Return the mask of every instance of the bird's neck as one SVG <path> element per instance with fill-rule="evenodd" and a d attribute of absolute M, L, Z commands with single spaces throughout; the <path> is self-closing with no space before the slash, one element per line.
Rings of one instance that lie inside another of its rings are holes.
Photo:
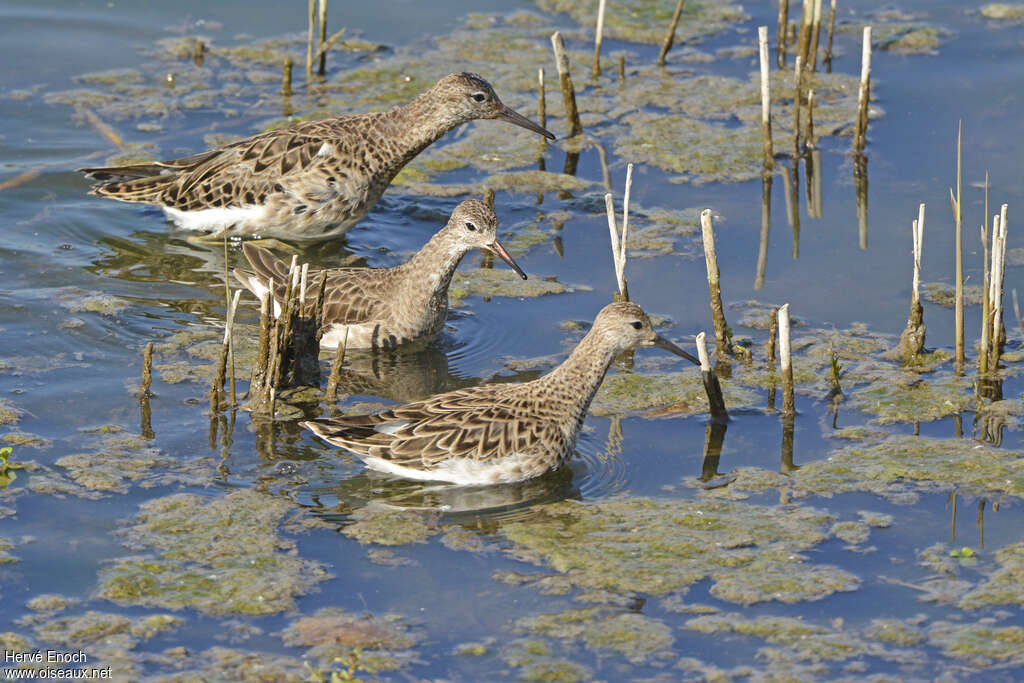
<path fill-rule="evenodd" d="M 418 153 L 464 121 L 441 102 L 432 89 L 422 94 L 410 103 L 392 110 L 389 114 L 392 118 L 392 123 L 402 134 L 403 145 L 408 160 L 417 155 Z"/>
<path fill-rule="evenodd" d="M 583 339 L 563 363 L 539 380 L 548 384 L 552 387 L 563 387 L 572 398 L 570 402 L 578 420 L 581 421 L 612 363 L 620 351 L 599 331 L 592 329 Z"/>
<path fill-rule="evenodd" d="M 439 232 L 402 267 L 404 275 L 415 280 L 410 285 L 410 291 L 418 292 L 417 298 L 424 300 L 447 297 L 447 290 L 454 274 L 466 251 L 456 247 L 446 232 Z"/>

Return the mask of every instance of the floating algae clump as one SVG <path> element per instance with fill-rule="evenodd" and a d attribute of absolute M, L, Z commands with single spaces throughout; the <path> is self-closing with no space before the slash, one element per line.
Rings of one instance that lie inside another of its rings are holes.
<path fill-rule="evenodd" d="M 965 594 L 959 602 L 959 608 L 971 609 L 995 605 L 1011 605 L 1024 606 L 1024 541 L 1003 548 L 996 553 L 995 558 L 1000 567 L 990 573 L 987 578 L 974 589 Z"/>
<path fill-rule="evenodd" d="M 396 616 L 375 617 L 370 615 L 354 615 L 337 608 L 330 607 L 319 610 L 311 616 L 301 617 L 290 624 L 281 634 L 284 642 L 287 646 L 312 648 L 305 656 L 329 660 L 334 653 L 344 655 L 351 647 L 375 651 L 360 654 L 359 661 L 368 666 L 371 659 L 376 663 L 372 668 L 378 671 L 399 668 L 398 660 L 387 655 L 385 651 L 406 650 L 414 646 L 416 641 L 400 618 Z"/>
<path fill-rule="evenodd" d="M 148 554 L 119 558 L 100 572 L 99 596 L 121 604 L 172 608 L 190 607 L 210 614 L 272 614 L 294 607 L 294 598 L 326 578 L 327 574 L 317 562 L 304 560 L 294 554 L 295 543 L 275 534 L 274 529 L 293 508 L 287 501 L 247 490 L 239 490 L 211 500 L 192 494 L 176 494 L 141 504 L 139 513 L 122 532 L 133 546 L 150 550 Z"/>
<path fill-rule="evenodd" d="M 971 393 L 971 385 L 967 380 L 948 374 L 923 380 L 915 373 L 894 370 L 866 385 L 857 387 L 848 393 L 848 407 L 854 410 L 875 415 L 875 421 L 880 424 L 903 422 L 925 422 L 935 420 L 967 410 L 975 405 L 976 400 Z"/>
<path fill-rule="evenodd" d="M 659 409 L 653 416 L 670 416 L 702 413 L 709 411 L 706 393 L 701 382 L 699 369 L 691 368 L 685 371 L 674 373 L 645 374 L 621 372 L 605 379 L 594 398 L 590 412 L 598 416 L 646 411 L 655 408 Z M 760 395 L 733 382 L 724 382 L 722 386 L 726 404 L 732 410 L 752 407 L 764 402 Z"/>
<path fill-rule="evenodd" d="M 1000 20 L 1024 20 L 1024 4 L 1014 4 L 992 3 L 981 7 L 981 15 L 987 19 Z"/>
<path fill-rule="evenodd" d="M 579 291 L 589 291 L 589 287 L 562 284 L 552 277 L 543 277 L 531 274 L 528 280 L 523 280 L 511 270 L 497 266 L 493 268 L 478 268 L 456 272 L 449 290 L 449 301 L 451 306 L 455 308 L 463 306 L 466 299 L 472 296 L 535 297 Z"/>
<path fill-rule="evenodd" d="M 1016 666 L 1024 665 L 1024 629 L 1019 626 L 997 627 L 986 624 L 963 624 L 941 621 L 933 623 L 928 632 L 928 644 L 941 648 L 945 656 L 965 660 L 972 666 L 985 667 L 997 663 Z"/>
<path fill-rule="evenodd" d="M 657 0 L 645 0 L 641 2 L 623 3 L 610 3 L 606 11 L 604 27 L 604 37 L 644 43 L 661 43 L 674 11 L 674 3 Z M 740 5 L 704 0 L 688 0 L 685 4 L 676 33 L 675 40 L 678 45 L 721 32 L 749 18 Z M 588 26 L 593 23 L 595 9 L 589 5 L 571 0 L 536 0 L 536 4 L 544 11 L 552 13 L 568 13 L 577 23 Z"/>
<path fill-rule="evenodd" d="M 615 154 L 622 158 L 631 159 L 636 163 L 648 164 L 679 175 L 669 179 L 674 182 L 690 182 L 697 184 L 712 182 L 742 182 L 760 177 L 762 148 L 759 134 L 755 128 L 748 126 L 736 128 L 712 124 L 681 115 L 639 111 L 622 117 L 621 121 L 630 127 L 627 133 L 615 137 Z"/>
<path fill-rule="evenodd" d="M 368 506 L 354 511 L 351 516 L 354 522 L 345 526 L 342 531 L 345 535 L 357 540 L 363 544 L 371 543 L 392 546 L 423 542 L 431 535 L 437 531 L 428 526 L 423 515 L 407 510 L 398 510 L 381 506 Z"/>
<path fill-rule="evenodd" d="M 784 647 L 795 654 L 799 659 L 815 661 L 826 660 L 840 660 L 864 654 L 867 649 L 866 644 L 849 634 L 808 623 L 796 618 L 768 616 L 750 618 L 734 613 L 729 614 L 700 616 L 686 621 L 686 628 L 707 634 L 727 634 L 732 633 L 760 638 L 771 644 Z"/>
<path fill-rule="evenodd" d="M 512 544 L 508 551 L 513 557 L 562 572 L 576 587 L 658 595 L 678 591 L 706 578 L 722 583 L 723 600 L 735 598 L 747 604 L 752 593 L 765 600 L 815 599 L 835 590 L 848 590 L 856 587 L 856 577 L 846 574 L 843 581 L 832 581 L 821 566 L 802 571 L 803 559 L 795 554 L 825 540 L 832 520 L 824 513 L 805 507 L 776 508 L 718 500 L 684 501 L 624 497 L 593 504 L 581 504 L 567 501 L 536 508 L 529 521 L 508 523 L 501 530 Z M 752 565 L 758 574 L 779 568 L 777 585 L 766 585 L 749 575 L 750 594 L 741 592 L 744 575 L 739 570 Z M 816 594 L 806 595 L 807 586 L 793 586 L 783 578 L 784 570 L 807 579 L 821 578 L 827 582 Z"/>
<path fill-rule="evenodd" d="M 919 627 L 902 620 L 890 618 L 873 619 L 864 632 L 865 637 L 888 644 L 903 647 L 909 647 L 921 643 L 924 639 L 924 634 Z"/>
<path fill-rule="evenodd" d="M 504 661 L 512 666 L 521 668 L 520 679 L 526 681 L 535 681 L 549 683 L 576 683 L 593 679 L 593 673 L 588 667 L 567 659 L 555 657 L 551 646 L 544 640 L 533 638 L 514 639 L 502 649 L 501 656 Z"/>
<path fill-rule="evenodd" d="M 597 607 L 567 610 L 561 613 L 547 614 L 522 619 L 517 622 L 517 629 L 562 639 L 581 640 L 589 649 L 599 652 L 611 651 L 622 655 L 635 664 L 641 663 L 651 656 L 668 651 L 674 642 L 671 629 L 661 621 L 632 612 L 620 612 Z"/>
<path fill-rule="evenodd" d="M 993 448 L 971 440 L 944 439 L 899 435 L 895 435 L 875 445 L 851 445 L 832 452 L 827 459 L 807 463 L 792 475 L 793 488 L 797 493 L 830 496 L 840 492 L 863 491 L 906 500 L 906 493 L 954 490 L 976 492 L 995 492 L 1024 497 L 1024 453 Z"/>

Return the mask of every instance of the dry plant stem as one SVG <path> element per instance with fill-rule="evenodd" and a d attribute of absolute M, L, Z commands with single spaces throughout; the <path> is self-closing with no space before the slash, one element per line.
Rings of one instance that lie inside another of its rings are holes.
<path fill-rule="evenodd" d="M 226 342 L 228 350 L 230 369 L 230 406 L 233 410 L 237 404 L 235 374 L 234 350 L 233 337 L 233 323 L 239 300 L 241 294 L 241 290 L 236 290 L 231 302 L 226 332 Z"/>
<path fill-rule="evenodd" d="M 260 296 L 260 323 L 256 359 L 250 384 L 250 400 L 258 396 L 262 397 L 264 392 L 263 387 L 267 377 L 271 320 L 268 303 L 270 298 L 269 292 L 273 291 L 273 280 L 268 281 L 268 290 Z"/>
<path fill-rule="evenodd" d="M 989 174 L 986 170 L 985 186 L 984 211 L 980 234 L 983 256 L 982 320 L 981 347 L 982 351 L 979 355 L 979 372 L 984 375 L 987 371 L 988 355 L 986 351 L 988 347 L 989 318 L 991 310 L 991 304 L 989 296 L 990 271 L 989 252 L 989 239 L 987 223 L 989 212 Z"/>
<path fill-rule="evenodd" d="M 964 319 L 963 274 L 962 243 L 962 205 L 961 201 L 962 181 L 962 121 L 958 124 L 957 149 L 956 195 L 954 199 L 955 239 L 954 247 L 955 269 L 955 365 L 956 375 L 962 375 L 966 361 L 965 354 Z"/>
<path fill-rule="evenodd" d="M 799 156 L 800 145 L 801 97 L 801 89 L 803 73 L 803 58 L 798 55 L 795 60 L 794 75 L 794 128 L 793 153 L 794 165 Z"/>
<path fill-rule="evenodd" d="M 333 34 L 322 43 L 313 56 L 315 60 L 323 58 L 336 41 L 345 34 L 347 29 L 344 27 Z"/>
<path fill-rule="evenodd" d="M 762 137 L 764 161 L 764 169 L 770 169 L 774 166 L 771 124 L 770 86 L 770 66 L 768 61 L 769 57 L 766 26 L 760 26 L 758 30 L 761 88 Z"/>
<path fill-rule="evenodd" d="M 721 297 L 720 280 L 720 273 L 718 265 L 710 209 L 704 209 L 700 215 L 703 247 L 705 256 L 711 308 L 712 312 L 716 343 L 716 357 L 726 357 L 732 354 L 732 350 Z"/>
<path fill-rule="evenodd" d="M 782 414 L 787 415 L 795 415 L 795 407 L 792 366 L 791 361 L 790 326 L 789 305 L 788 303 L 779 308 L 778 314 L 779 334 L 779 344 L 780 364 L 783 388 L 783 397 Z"/>
<path fill-rule="evenodd" d="M 308 29 L 307 40 L 306 63 L 306 79 L 307 87 L 312 81 L 313 48 L 316 16 L 316 0 L 308 0 Z"/>
<path fill-rule="evenodd" d="M 538 113 L 539 125 L 545 128 L 547 124 L 546 109 L 546 98 L 544 78 L 544 69 L 542 67 L 538 69 Z M 541 139 L 546 145 L 547 138 L 542 136 Z"/>
<path fill-rule="evenodd" d="M 291 57 L 286 57 L 283 64 L 281 94 L 285 96 L 290 96 L 293 94 L 292 85 L 292 77 L 293 61 Z"/>
<path fill-rule="evenodd" d="M 992 234 L 992 261 L 990 296 L 992 303 L 992 311 L 991 315 L 992 323 L 990 331 L 989 370 L 993 372 L 997 370 L 1002 346 L 1005 341 L 1005 333 L 1003 325 L 1003 307 L 1002 303 L 1005 269 L 1006 237 L 1007 226 L 1006 222 L 1007 204 L 1002 204 L 1000 216 L 994 218 L 994 222 Z"/>
<path fill-rule="evenodd" d="M 899 346 L 904 362 L 908 364 L 915 362 L 917 356 L 923 352 L 926 333 L 926 327 L 923 322 L 923 308 L 920 302 L 919 289 L 921 262 L 923 243 L 923 233 L 925 204 L 920 204 L 918 219 L 912 222 L 913 266 L 912 296 L 909 316 L 905 329 L 901 335 Z"/>
<path fill-rule="evenodd" d="M 836 0 L 831 0 L 830 6 L 827 42 L 825 55 L 823 62 L 826 66 L 828 72 L 831 73 L 831 68 L 833 56 L 832 52 L 835 25 L 836 7 Z"/>
<path fill-rule="evenodd" d="M 1022 335 L 1024 335 L 1024 320 L 1021 316 L 1016 289 L 1012 289 L 1012 295 L 1014 310 L 1017 322 Z"/>
<path fill-rule="evenodd" d="M 611 193 L 606 193 L 605 197 L 606 211 L 610 236 L 611 247 L 613 256 L 613 265 L 620 296 L 626 297 L 626 288 L 623 276 L 624 268 L 620 268 L 620 261 L 623 253 L 617 228 L 613 201 Z"/>
<path fill-rule="evenodd" d="M 124 147 L 124 142 L 121 136 L 110 126 L 104 122 L 91 110 L 87 108 L 80 108 L 78 111 L 83 114 L 88 121 L 104 139 L 118 147 Z"/>
<path fill-rule="evenodd" d="M 340 374 L 346 350 L 349 331 L 347 327 L 342 342 L 338 345 L 325 392 L 325 401 L 330 409 L 337 401 L 337 390 L 340 379 Z"/>
<path fill-rule="evenodd" d="M 813 26 L 813 11 L 814 0 L 803 0 L 802 7 L 799 34 L 797 48 L 796 57 L 802 59 L 805 65 L 809 58 L 810 43 Z"/>
<path fill-rule="evenodd" d="M 149 342 L 144 349 L 143 358 L 143 364 L 139 396 L 144 397 L 152 395 L 150 391 L 152 379 L 153 342 Z"/>
<path fill-rule="evenodd" d="M 817 56 L 820 33 L 822 0 L 814 0 L 813 4 L 812 31 L 812 35 L 810 43 L 810 55 L 807 64 L 811 72 L 816 72 L 817 64 Z"/>
<path fill-rule="evenodd" d="M 579 114 L 576 103 L 574 88 L 569 70 L 569 63 L 561 33 L 557 31 L 550 36 L 552 44 L 564 102 L 568 127 L 567 137 L 574 137 L 582 132 Z"/>
<path fill-rule="evenodd" d="M 862 53 L 862 66 L 858 98 L 858 113 L 853 145 L 855 152 L 862 152 L 866 144 L 866 133 L 868 122 L 868 111 L 870 96 L 871 43 L 871 26 L 866 26 L 863 30 Z"/>
<path fill-rule="evenodd" d="M 696 343 L 701 370 L 702 380 L 707 395 L 712 421 L 723 422 L 728 420 L 728 416 L 721 387 L 718 379 L 712 370 L 706 345 L 706 334 L 702 331 L 696 336 Z"/>
<path fill-rule="evenodd" d="M 777 33 L 777 43 L 779 54 L 779 65 L 784 67 L 785 61 L 787 39 L 788 17 L 788 10 L 789 4 L 788 0 L 779 0 L 779 7 Z"/>
<path fill-rule="evenodd" d="M 600 56 L 606 0 L 599 0 L 599 5 L 595 36 L 595 44 L 591 75 L 593 79 L 597 79 L 600 74 Z"/>
<path fill-rule="evenodd" d="M 771 216 L 771 190 L 773 181 L 771 173 L 766 170 L 762 172 L 762 216 L 759 239 L 759 244 L 754 289 L 760 291 L 763 287 L 766 268 Z"/>
<path fill-rule="evenodd" d="M 319 50 L 318 53 L 318 75 L 325 76 L 326 56 L 326 51 L 324 47 L 326 40 L 327 0 L 319 0 L 318 5 Z"/>
<path fill-rule="evenodd" d="M 767 343 L 766 358 L 767 365 L 774 366 L 776 359 L 776 344 L 779 326 L 778 321 L 779 308 L 773 308 L 770 313 L 769 322 L 769 338 Z"/>
<path fill-rule="evenodd" d="M 624 85 L 625 79 L 625 55 L 620 54 L 618 58 L 618 81 L 620 85 Z"/>
<path fill-rule="evenodd" d="M 808 108 L 806 134 L 806 146 L 811 149 L 815 148 L 814 133 L 814 108 L 815 102 L 814 89 L 808 90 L 807 101 Z"/>
<path fill-rule="evenodd" d="M 675 33 L 684 5 L 684 0 L 678 0 L 669 29 L 662 43 L 657 62 L 657 66 L 664 66 L 666 62 L 666 57 L 673 44 Z"/>

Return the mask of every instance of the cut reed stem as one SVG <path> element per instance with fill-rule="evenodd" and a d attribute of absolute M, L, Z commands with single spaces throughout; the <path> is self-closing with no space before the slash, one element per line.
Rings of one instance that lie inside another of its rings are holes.
<path fill-rule="evenodd" d="M 731 344 L 721 297 L 720 276 L 715 245 L 713 228 L 710 209 L 704 209 L 700 215 L 702 238 L 706 267 L 716 344 L 716 357 L 725 358 L 732 354 Z"/>
<path fill-rule="evenodd" d="M 599 0 L 599 4 L 596 28 L 595 33 L 595 44 L 591 75 L 593 79 L 597 79 L 600 75 L 600 56 L 604 19 L 606 4 L 606 0 Z"/>
<path fill-rule="evenodd" d="M 825 56 L 823 62 L 826 66 L 827 72 L 831 73 L 832 68 L 833 50 L 833 41 L 835 25 L 836 7 L 836 0 L 831 0 L 829 13 L 827 41 Z"/>
<path fill-rule="evenodd" d="M 152 371 L 153 349 L 153 342 L 149 342 L 144 349 L 143 358 L 143 362 L 140 389 L 139 393 L 140 397 L 151 396 Z"/>
<path fill-rule="evenodd" d="M 760 26 L 758 30 L 761 88 L 762 138 L 764 160 L 763 165 L 764 169 L 769 170 L 774 166 L 771 124 L 770 79 L 770 73 L 769 56 L 766 26 Z"/>
<path fill-rule="evenodd" d="M 673 44 L 676 30 L 684 5 L 684 0 L 677 0 L 677 4 L 667 33 L 662 42 L 657 62 L 657 66 L 664 66 L 666 62 L 666 57 Z"/>
<path fill-rule="evenodd" d="M 325 49 L 327 25 L 327 0 L 319 0 L 318 5 L 318 23 L 319 33 L 318 68 L 317 73 L 321 76 L 325 76 L 326 60 L 326 49 Z"/>
<path fill-rule="evenodd" d="M 810 53 L 807 65 L 812 73 L 816 72 L 817 64 L 817 55 L 819 42 L 821 21 L 822 0 L 814 0 L 813 5 L 812 30 L 812 34 L 810 42 Z"/>
<path fill-rule="evenodd" d="M 790 325 L 789 304 L 787 303 L 778 309 L 779 345 L 780 364 L 783 389 L 783 397 L 782 414 L 787 415 L 795 415 L 795 406 L 793 378 L 791 359 Z"/>
<path fill-rule="evenodd" d="M 780 67 L 785 66 L 786 60 L 788 24 L 788 12 L 789 4 L 788 0 L 779 0 L 779 5 L 777 35 L 778 63 Z"/>
<path fill-rule="evenodd" d="M 955 299 L 954 303 L 955 311 L 955 367 L 957 375 L 962 375 L 966 361 L 965 352 L 963 278 L 962 237 L 962 205 L 961 201 L 962 181 L 962 121 L 958 124 L 957 145 L 956 191 L 955 198 L 951 195 L 955 224 L 955 242 L 954 246 L 955 268 Z"/>
<path fill-rule="evenodd" d="M 564 102 L 568 129 L 567 137 L 573 137 L 582 133 L 582 128 L 576 101 L 574 88 L 569 70 L 569 63 L 561 33 L 557 31 L 550 36 L 552 44 Z"/>
<path fill-rule="evenodd" d="M 712 420 L 718 422 L 728 421 L 728 415 L 720 383 L 711 366 L 706 344 L 706 334 L 702 331 L 695 338 L 701 370 L 702 380 L 709 403 L 709 410 Z"/>
<path fill-rule="evenodd" d="M 870 97 L 871 45 L 871 25 L 863 28 L 862 51 L 862 65 L 858 98 L 858 113 L 853 145 L 855 152 L 862 152 L 866 144 L 866 134 L 869 116 L 868 112 Z"/>
<path fill-rule="evenodd" d="M 312 81 L 313 50 L 316 16 L 316 0 L 308 0 L 308 32 L 307 36 L 306 69 L 305 71 L 307 87 Z"/>

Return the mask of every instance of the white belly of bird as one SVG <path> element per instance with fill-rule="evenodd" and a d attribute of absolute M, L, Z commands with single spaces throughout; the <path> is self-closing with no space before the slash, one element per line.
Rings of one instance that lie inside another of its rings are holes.
<path fill-rule="evenodd" d="M 403 466 L 382 458 L 367 456 L 361 456 L 368 468 L 414 480 L 448 482 L 460 485 L 487 485 L 518 482 L 544 474 L 549 469 L 541 465 L 536 456 L 520 453 L 513 453 L 496 460 L 479 461 L 465 457 L 455 457 L 446 459 L 430 470 Z"/>
<path fill-rule="evenodd" d="M 204 209 L 196 211 L 184 211 L 170 207 L 163 207 L 167 217 L 181 229 L 199 231 L 219 232 L 240 223 L 259 222 L 265 218 L 266 207 L 253 205 L 242 207 L 223 207 Z"/>

